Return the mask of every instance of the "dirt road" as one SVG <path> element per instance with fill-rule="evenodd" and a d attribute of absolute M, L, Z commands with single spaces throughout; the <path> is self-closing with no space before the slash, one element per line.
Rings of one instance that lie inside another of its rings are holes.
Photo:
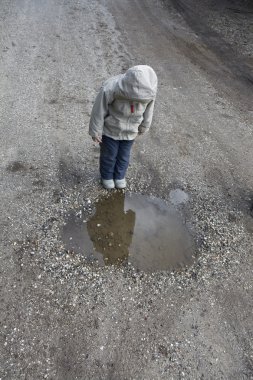
<path fill-rule="evenodd" d="M 252 324 L 252 245 L 253 221 L 252 76 L 252 5 L 246 1 L 120 0 L 58 0 L 54 1 L 2 0 L 0 6 L 1 34 L 0 88 L 1 108 L 1 184 L 0 226 L 2 234 L 0 254 L 1 288 L 1 310 L 0 379 L 109 379 L 253 379 Z M 178 211 L 195 232 L 199 255 L 193 266 L 180 272 L 168 271 L 150 274 L 139 272 L 130 267 L 97 267 L 87 264 L 81 254 L 66 252 L 61 236 L 65 214 L 73 210 L 87 218 L 93 213 L 98 199 L 106 193 L 98 183 L 98 150 L 87 134 L 89 117 L 95 95 L 103 80 L 137 64 L 150 64 L 155 70 L 160 81 L 153 126 L 149 134 L 135 142 L 128 181 L 128 191 L 161 198 L 169 204 L 170 190 L 181 189 L 189 195 L 189 201 L 178 207 Z"/>

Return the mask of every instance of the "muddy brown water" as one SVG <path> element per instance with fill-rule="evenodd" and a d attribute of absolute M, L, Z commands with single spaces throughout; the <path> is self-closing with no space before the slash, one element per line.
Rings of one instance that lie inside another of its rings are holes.
<path fill-rule="evenodd" d="M 179 214 L 173 206 L 169 206 L 161 199 L 131 193 L 126 193 L 119 191 L 114 191 L 109 196 L 102 198 L 97 202 L 95 213 L 87 220 L 83 220 L 81 212 L 73 213 L 67 215 L 65 224 L 62 229 L 62 238 L 66 249 L 81 253 L 90 261 L 96 261 L 101 265 L 115 264 L 120 265 L 131 263 L 136 269 L 151 272 L 165 270 L 178 269 L 193 264 L 196 252 L 196 247 L 193 236 L 187 228 Z"/>

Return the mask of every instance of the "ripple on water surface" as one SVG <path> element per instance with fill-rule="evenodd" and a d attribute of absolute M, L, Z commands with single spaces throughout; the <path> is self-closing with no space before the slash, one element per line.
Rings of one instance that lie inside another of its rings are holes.
<path fill-rule="evenodd" d="M 85 255 L 91 261 L 96 260 L 100 265 L 121 264 L 130 263 L 137 269 L 149 272 L 176 269 L 191 265 L 195 259 L 196 247 L 193 236 L 186 227 L 180 215 L 173 206 L 169 206 L 161 199 L 130 193 L 115 191 L 107 197 L 102 198 L 97 202 L 95 212 L 87 222 L 74 214 L 69 214 L 62 230 L 62 238 L 66 248 Z"/>

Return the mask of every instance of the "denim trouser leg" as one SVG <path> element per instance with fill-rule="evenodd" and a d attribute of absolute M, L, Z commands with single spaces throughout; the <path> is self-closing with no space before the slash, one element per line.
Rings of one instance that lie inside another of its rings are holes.
<path fill-rule="evenodd" d="M 116 162 L 114 170 L 114 179 L 121 179 L 125 178 L 126 173 L 129 163 L 131 150 L 134 140 L 120 140 L 119 143 L 118 156 L 117 154 Z"/>
<path fill-rule="evenodd" d="M 114 177 L 114 170 L 116 162 L 117 154 L 118 154 L 119 142 L 118 140 L 114 140 L 104 135 L 102 137 L 102 142 L 100 145 L 100 170 L 101 178 L 106 180 L 113 179 Z"/>
<path fill-rule="evenodd" d="M 133 140 L 115 140 L 109 137 L 103 135 L 100 153 L 100 172 L 102 179 L 124 179 L 129 163 L 130 154 L 131 148 L 133 144 Z"/>

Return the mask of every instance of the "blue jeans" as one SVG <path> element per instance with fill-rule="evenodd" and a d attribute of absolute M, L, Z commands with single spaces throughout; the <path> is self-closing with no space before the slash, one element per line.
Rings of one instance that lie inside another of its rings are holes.
<path fill-rule="evenodd" d="M 102 138 L 102 142 L 100 145 L 100 170 L 101 178 L 106 180 L 113 179 L 121 179 L 125 178 L 125 176 L 129 163 L 131 148 L 133 144 L 134 140 L 115 140 L 107 136 L 103 135 Z"/>

